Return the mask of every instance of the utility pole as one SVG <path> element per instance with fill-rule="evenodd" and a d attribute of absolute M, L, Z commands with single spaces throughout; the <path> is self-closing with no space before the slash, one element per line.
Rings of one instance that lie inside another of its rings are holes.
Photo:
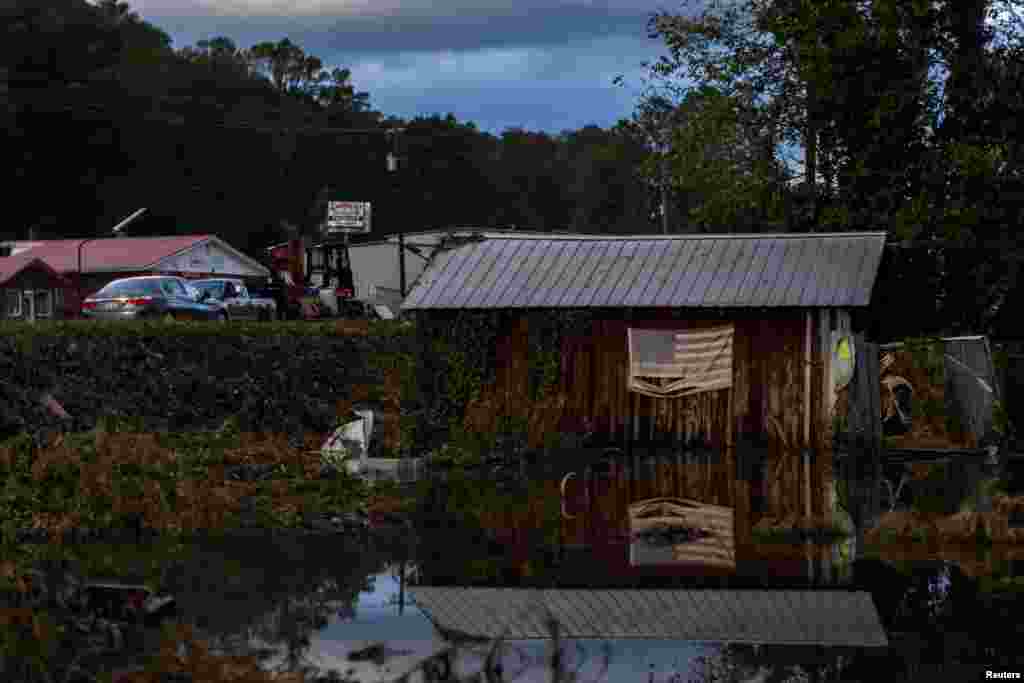
<path fill-rule="evenodd" d="M 668 226 L 668 184 L 666 168 L 666 163 L 663 157 L 661 168 L 662 172 L 661 195 L 661 208 L 662 228 L 663 234 L 667 235 L 669 231 Z"/>
<path fill-rule="evenodd" d="M 406 279 L 405 256 L 404 231 L 404 226 L 400 224 L 398 227 L 398 242 L 400 281 L 400 295 L 404 301 L 406 293 Z M 391 149 L 388 154 L 387 161 L 387 168 L 390 174 L 396 174 L 398 168 L 397 139 L 393 131 L 390 136 L 391 144 Z M 392 187 L 396 187 L 396 182 L 392 181 Z M 400 133 L 402 129 L 395 129 Z"/>
<path fill-rule="evenodd" d="M 398 157 L 396 151 L 395 134 L 404 132 L 405 128 L 377 129 L 339 129 L 331 128 L 316 131 L 341 135 L 364 135 L 385 134 L 391 141 L 391 147 L 386 158 L 386 165 L 388 173 L 394 173 L 398 167 Z M 331 270 L 338 261 L 339 244 L 333 242 L 329 243 L 323 242 L 322 249 L 324 261 L 323 268 L 327 271 Z M 312 249 L 305 247 L 305 242 L 308 238 L 303 230 L 299 237 L 292 236 L 288 244 L 294 244 L 301 240 L 302 244 L 298 249 L 306 248 L 306 267 L 307 277 L 311 275 Z M 317 207 L 317 213 L 326 212 L 330 203 L 330 188 L 324 188 L 319 196 Z M 346 230 L 341 247 L 349 274 L 353 273 L 349 251 L 350 239 L 349 234 Z M 401 286 L 404 292 L 404 249 L 400 253 L 402 276 Z M 326 241 L 327 235 L 323 228 L 327 224 L 321 223 L 322 238 Z M 341 284 L 339 267 L 339 285 Z"/>

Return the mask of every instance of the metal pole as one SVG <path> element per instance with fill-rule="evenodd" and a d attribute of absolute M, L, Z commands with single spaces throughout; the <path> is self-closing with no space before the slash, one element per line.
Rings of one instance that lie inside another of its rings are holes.
<path fill-rule="evenodd" d="M 148 209 L 144 208 L 141 208 L 119 223 L 112 228 L 112 233 L 118 233 L 125 226 L 143 214 Z"/>
<path fill-rule="evenodd" d="M 634 440 L 636 420 L 635 409 L 635 392 L 629 390 L 629 406 L 628 427 L 627 446 L 629 459 L 630 477 L 630 502 L 636 501 L 636 475 L 637 461 L 634 449 Z"/>
<path fill-rule="evenodd" d="M 662 165 L 661 203 L 662 225 L 663 234 L 668 234 L 668 186 L 665 162 L 663 160 Z"/>
<path fill-rule="evenodd" d="M 405 256 L 404 231 L 404 226 L 399 223 L 398 230 L 398 242 L 400 281 L 400 295 L 404 301 L 406 293 L 406 279 Z M 391 133 L 391 149 L 388 160 L 388 171 L 392 173 L 397 172 L 398 166 L 397 142 L 396 133 L 400 133 L 403 129 L 395 129 L 395 133 Z"/>
<path fill-rule="evenodd" d="M 406 291 L 406 279 L 405 256 L 404 233 L 401 227 L 398 236 L 399 261 L 400 275 L 400 293 L 404 301 Z"/>
<path fill-rule="evenodd" d="M 77 261 L 77 276 L 76 278 L 79 315 L 81 315 L 81 307 L 83 299 L 82 282 L 83 267 L 82 263 L 83 249 L 86 244 L 97 239 L 104 239 L 101 237 L 95 237 L 83 240 L 78 246 Z M 111 231 L 116 234 L 125 226 L 139 217 L 148 209 L 146 208 L 141 208 L 114 226 Z"/>
<path fill-rule="evenodd" d="M 83 247 L 89 242 L 99 239 L 94 237 L 83 240 L 79 245 L 78 250 L 78 264 L 76 281 L 77 285 L 77 303 L 79 311 L 79 315 L 81 316 L 82 305 L 83 301 L 82 278 L 82 259 Z"/>
<path fill-rule="evenodd" d="M 399 598 L 398 612 L 400 616 L 403 614 L 405 601 L 405 586 L 406 564 L 406 559 L 403 558 L 400 565 L 400 575 Z"/>
<path fill-rule="evenodd" d="M 354 291 L 355 288 L 355 280 L 350 257 L 349 243 L 350 233 L 344 232 L 344 254 L 345 266 L 352 282 Z M 341 269 L 340 264 L 337 269 L 338 286 L 339 290 L 342 286 Z M 335 300 L 337 304 L 339 318 L 342 310 L 341 304 L 336 295 Z M 353 290 L 351 303 L 355 303 L 355 293 Z M 346 306 L 351 311 L 354 306 Z M 348 299 L 345 303 L 349 303 Z"/>

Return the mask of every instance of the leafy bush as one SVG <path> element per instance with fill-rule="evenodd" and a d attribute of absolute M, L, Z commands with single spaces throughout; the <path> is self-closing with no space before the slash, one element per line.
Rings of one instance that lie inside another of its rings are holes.
<path fill-rule="evenodd" d="M 235 431 L 270 431 L 295 435 L 328 432 L 337 417 L 334 401 L 348 397 L 356 387 L 370 387 L 381 399 L 388 388 L 387 371 L 406 380 L 413 351 L 408 327 L 383 326 L 380 334 L 357 338 L 343 334 L 330 325 L 233 325 L 223 329 L 200 323 L 178 326 L 114 325 L 65 321 L 29 330 L 13 327 L 11 335 L 0 335 L 0 421 L 0 438 L 22 431 L 59 428 L 88 429 L 102 419 L 135 420 L 135 431 L 175 431 L 219 429 L 227 416 L 236 419 Z M 74 425 L 63 425 L 38 403 L 40 393 L 51 393 L 73 417 Z"/>
<path fill-rule="evenodd" d="M 926 515 L 941 515 L 946 513 L 948 480 L 945 465 L 937 465 L 930 468 L 928 475 L 922 480 L 911 482 L 913 495 L 912 509 Z"/>
<path fill-rule="evenodd" d="M 333 467 L 340 472 L 345 469 L 345 461 L 351 457 L 351 453 L 347 447 L 340 446 L 335 449 L 324 451 L 321 455 L 321 464 L 327 466 Z"/>
<path fill-rule="evenodd" d="M 445 468 L 455 467 L 462 468 L 482 464 L 482 457 L 479 451 L 470 449 L 456 444 L 447 443 L 439 448 L 434 450 L 427 454 L 428 462 L 433 466 Z"/>

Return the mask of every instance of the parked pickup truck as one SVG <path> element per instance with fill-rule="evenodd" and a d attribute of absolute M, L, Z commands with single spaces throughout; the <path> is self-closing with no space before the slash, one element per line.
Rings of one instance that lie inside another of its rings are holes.
<path fill-rule="evenodd" d="M 251 297 L 246 286 L 241 279 L 212 278 L 192 281 L 189 283 L 199 291 L 204 300 L 213 302 L 223 307 L 230 319 L 268 321 L 277 319 L 277 305 L 273 299 Z"/>

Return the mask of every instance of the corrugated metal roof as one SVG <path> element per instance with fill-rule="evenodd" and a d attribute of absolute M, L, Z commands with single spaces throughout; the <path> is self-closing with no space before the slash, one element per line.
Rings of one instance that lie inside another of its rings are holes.
<path fill-rule="evenodd" d="M 83 250 L 83 272 L 142 270 L 153 265 L 162 259 L 185 250 L 210 239 L 212 235 L 190 235 L 167 237 L 127 237 L 90 240 Z M 85 240 L 79 239 L 39 240 L 33 242 L 17 242 L 16 245 L 31 247 L 21 253 L 42 259 L 59 272 L 72 272 L 78 269 L 78 247 Z"/>
<path fill-rule="evenodd" d="M 416 283 L 403 305 L 404 310 L 551 307 L 832 307 L 867 306 L 885 245 L 885 232 L 843 233 L 652 236 L 530 236 L 498 235 L 439 254 Z"/>
<path fill-rule="evenodd" d="M 82 252 L 83 272 L 128 272 L 148 269 L 154 267 L 161 261 L 207 242 L 213 242 L 243 260 L 269 273 L 265 266 L 232 247 L 216 236 L 207 234 L 174 236 L 105 238 L 89 240 Z M 12 244 L 19 255 L 42 259 L 59 273 L 77 272 L 79 246 L 84 240 L 80 239 L 13 241 Z"/>
<path fill-rule="evenodd" d="M 582 233 L 562 232 L 558 233 L 522 230 L 508 230 L 484 228 L 461 227 L 445 230 L 436 229 L 432 230 L 408 231 L 403 233 L 403 238 L 406 245 L 434 246 L 440 238 L 450 235 L 461 237 L 477 235 L 487 238 L 514 237 L 524 239 L 548 239 L 552 237 L 562 236 L 598 238 L 602 235 Z M 364 235 L 350 234 L 350 247 L 373 246 L 389 244 L 393 245 L 397 244 L 399 233 L 393 233 L 383 236 L 370 234 Z M 287 241 L 266 247 L 270 249 L 287 246 Z M 323 242 L 317 242 L 310 245 L 314 248 L 323 246 Z"/>
<path fill-rule="evenodd" d="M 440 627 L 472 635 L 494 638 L 504 634 L 509 639 L 543 639 L 551 637 L 544 623 L 547 610 L 558 620 L 566 638 L 665 638 L 700 642 L 865 647 L 887 646 L 888 640 L 869 592 L 814 590 L 588 590 L 444 587 L 416 587 L 409 590 L 417 606 Z"/>

